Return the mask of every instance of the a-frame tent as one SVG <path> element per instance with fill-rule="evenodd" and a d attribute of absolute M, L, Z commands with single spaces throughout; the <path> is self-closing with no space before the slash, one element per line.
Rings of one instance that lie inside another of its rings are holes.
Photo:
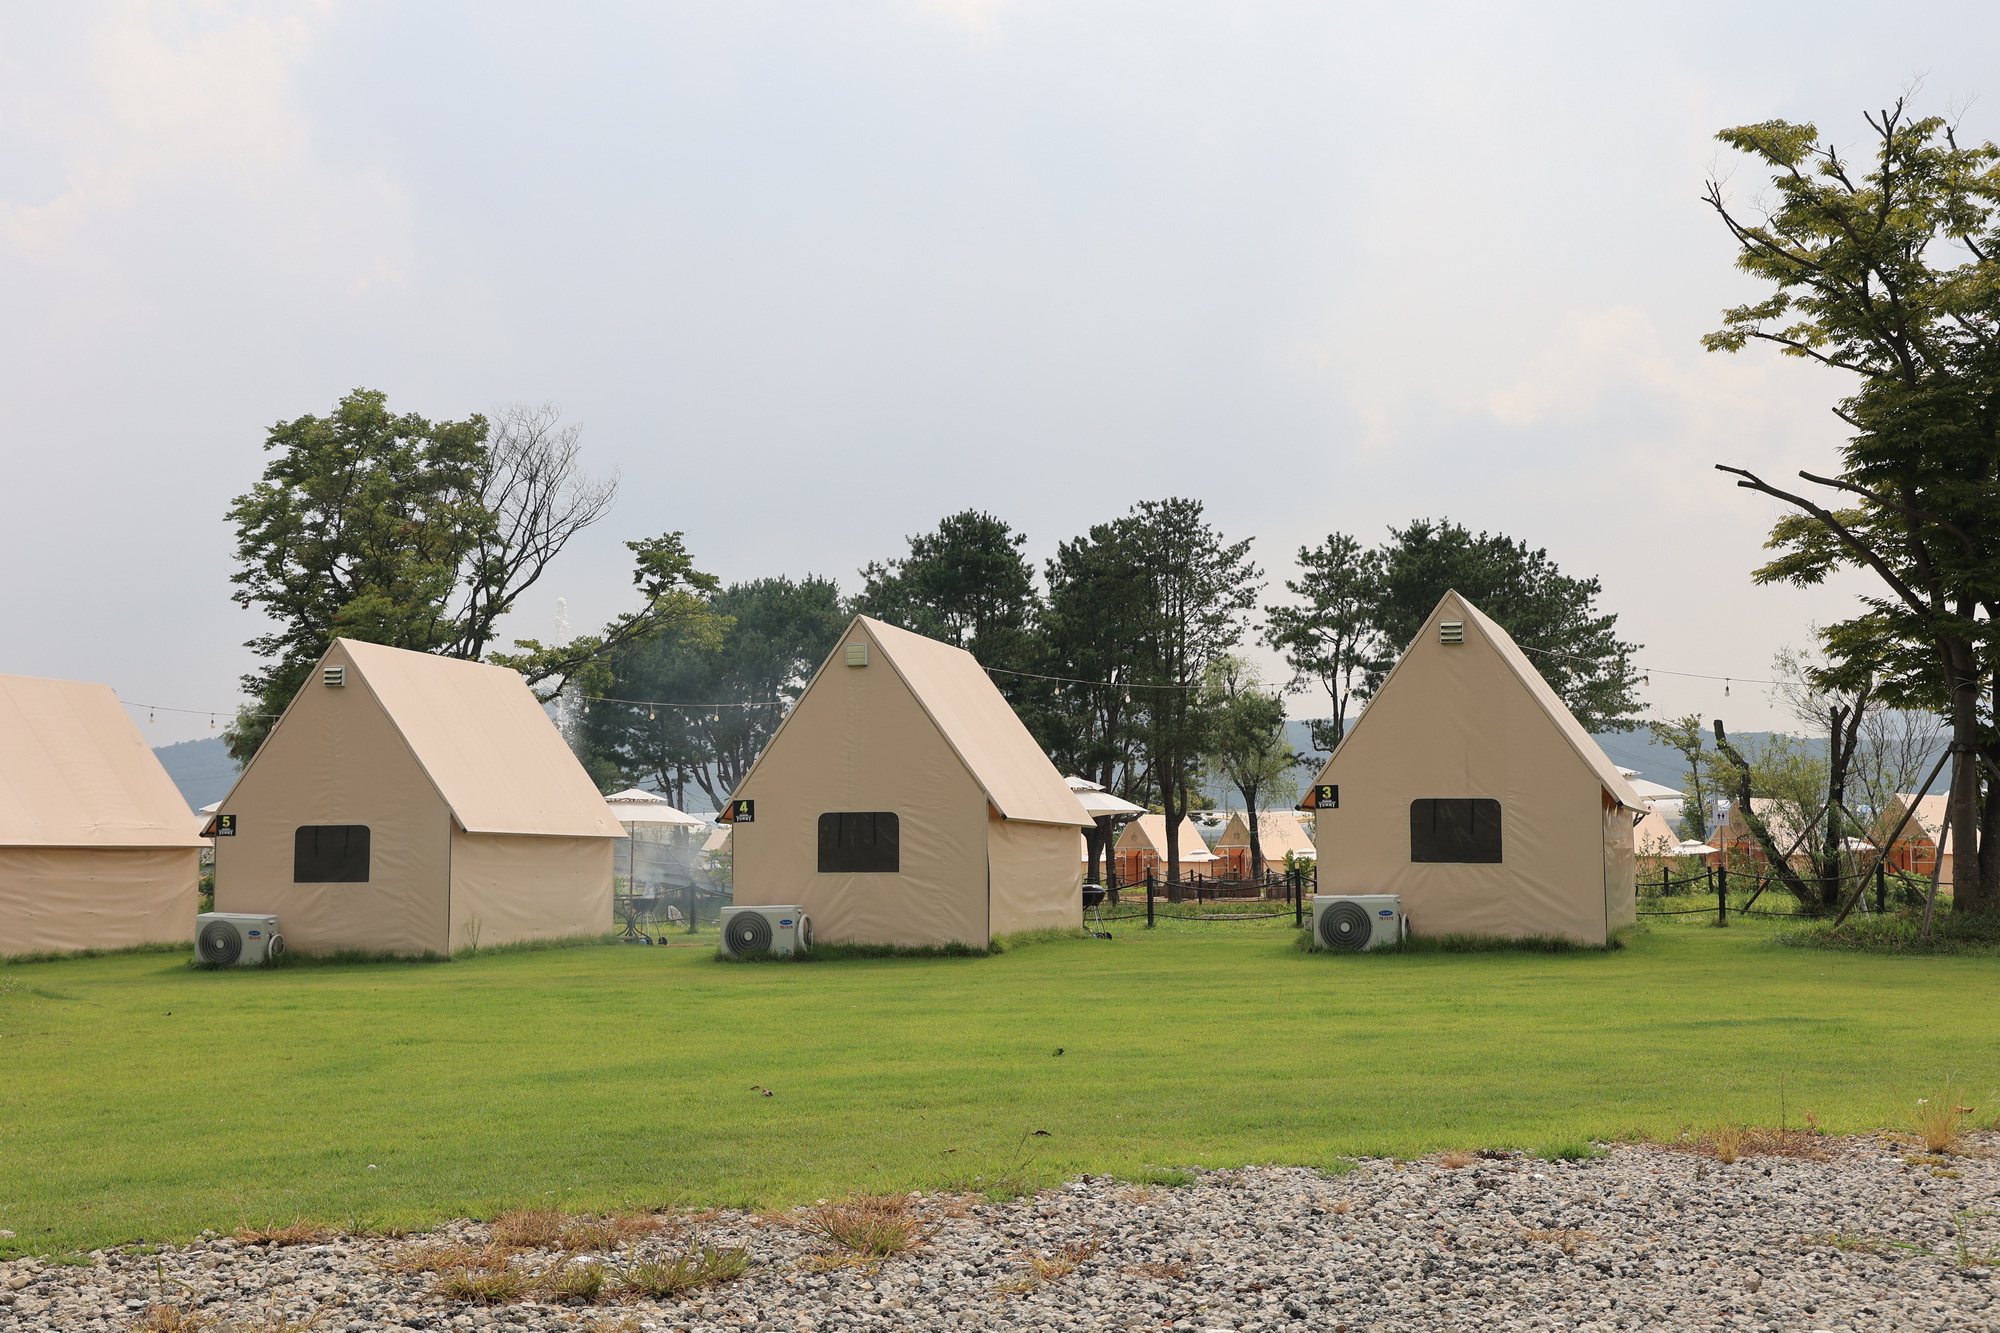
<path fill-rule="evenodd" d="M 614 842 L 626 833 L 519 674 L 503 668 L 347 639 L 335 640 L 218 809 L 215 910 L 276 914 L 289 947 L 309 951 L 359 950 L 411 954 L 610 932 Z"/>
<path fill-rule="evenodd" d="M 1319 894 L 1400 894 L 1414 932 L 1433 935 L 1556 936 L 1596 945 L 1635 921 L 1633 825 L 1646 806 L 1505 631 L 1454 591 L 1444 596 L 1322 770 L 1315 785 Z"/>
<path fill-rule="evenodd" d="M 994 937 L 1030 929 L 1081 925 L 1079 833 L 1093 821 L 977 661 L 961 649 L 862 616 L 855 618 L 732 796 L 733 895 L 738 905 L 799 904 L 822 940 L 906 945 L 989 944 Z"/>
<path fill-rule="evenodd" d="M 108 685 L 9 675 L 0 677 L 0 956 L 189 941 L 195 932 L 201 838 L 185 801 Z"/>

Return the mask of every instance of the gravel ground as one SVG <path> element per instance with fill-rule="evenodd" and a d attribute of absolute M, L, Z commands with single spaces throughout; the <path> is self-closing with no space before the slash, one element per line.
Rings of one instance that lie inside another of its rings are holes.
<path fill-rule="evenodd" d="M 284 1248 L 216 1238 L 146 1256 L 98 1252 L 88 1268 L 22 1260 L 0 1265 L 0 1332 L 198 1328 L 221 1330 L 554 1330 L 1101 1329 L 1394 1331 L 1484 1329 L 2000 1330 L 2000 1228 L 1995 1135 L 1971 1135 L 1950 1159 L 1909 1160 L 1922 1150 L 1878 1138 L 1827 1140 L 1829 1161 L 1755 1156 L 1732 1164 L 1654 1147 L 1616 1147 L 1597 1160 L 1563 1164 L 1520 1158 L 1400 1163 L 1366 1159 L 1338 1177 L 1293 1167 L 1201 1172 L 1192 1186 L 1150 1189 L 1092 1177 L 1007 1204 L 940 1196 L 917 1202 L 938 1228 L 926 1246 L 880 1263 L 813 1271 L 814 1239 L 783 1218 L 737 1213 L 694 1215 L 611 1256 L 612 1265 L 686 1246 L 689 1231 L 707 1246 L 747 1246 L 754 1264 L 746 1276 L 673 1300 L 579 1306 L 537 1301 L 481 1307 L 430 1296 L 434 1276 L 387 1271 L 382 1263 L 419 1245 L 487 1240 L 484 1226 L 462 1222 L 410 1240 L 348 1238 Z M 1037 1284 L 1027 1260 L 1082 1256 L 1068 1274 Z"/>

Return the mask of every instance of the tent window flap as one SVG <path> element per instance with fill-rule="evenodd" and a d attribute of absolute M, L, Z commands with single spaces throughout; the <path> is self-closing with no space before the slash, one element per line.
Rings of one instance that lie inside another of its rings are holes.
<path fill-rule="evenodd" d="M 331 826 L 301 826 L 295 830 L 294 883 L 364 883 L 369 881 L 370 827 L 361 825 L 335 825 Z"/>
<path fill-rule="evenodd" d="M 1486 798 L 1414 799 L 1410 807 L 1412 863 L 1499 863 L 1502 859 L 1502 823 L 1500 802 Z"/>
<path fill-rule="evenodd" d="M 836 812 L 820 814 L 818 821 L 818 873 L 899 873 L 900 857 L 899 816 L 892 812 Z"/>

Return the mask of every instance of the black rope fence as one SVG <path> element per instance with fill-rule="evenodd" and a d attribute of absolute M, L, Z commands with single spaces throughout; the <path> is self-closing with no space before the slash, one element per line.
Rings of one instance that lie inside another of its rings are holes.
<path fill-rule="evenodd" d="M 1690 888 L 1695 892 L 1716 895 L 1716 907 L 1660 910 L 1636 909 L 1639 916 L 1670 917 L 1714 914 L 1719 925 L 1726 925 L 1730 914 L 1766 918 L 1818 919 L 1826 914 L 1813 911 L 1783 911 L 1755 907 L 1756 902 L 1773 884 L 1793 888 L 1777 876 L 1751 874 L 1722 867 L 1707 867 L 1703 874 L 1674 879 L 1664 866 L 1657 881 L 1641 880 L 1642 887 L 1660 886 L 1654 897 L 1672 897 L 1676 888 Z M 1801 884 L 1808 887 L 1872 880 L 1875 885 L 1875 912 L 1887 911 L 1888 872 L 1880 860 L 1869 869 L 1829 876 L 1814 874 L 1797 876 Z M 1748 899 L 1740 906 L 1732 906 L 1728 900 L 1731 876 L 1756 884 Z M 1907 877 L 1899 871 L 1896 875 L 1899 885 L 1907 888 Z M 1857 897 L 1866 890 L 1856 889 Z"/>

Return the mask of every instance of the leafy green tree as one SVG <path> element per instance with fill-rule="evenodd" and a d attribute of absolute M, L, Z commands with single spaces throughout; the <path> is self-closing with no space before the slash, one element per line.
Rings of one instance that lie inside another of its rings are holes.
<path fill-rule="evenodd" d="M 969 509 L 941 520 L 936 531 L 908 538 L 908 554 L 900 559 L 872 563 L 861 571 L 865 584 L 855 600 L 856 611 L 970 651 L 983 665 L 1019 671 L 1034 655 L 1033 635 L 1039 604 L 1030 563 L 1020 554 L 1027 538 L 993 515 Z M 1004 676 L 996 682 L 1010 697 L 1021 686 Z"/>
<path fill-rule="evenodd" d="M 333 638 L 346 636 L 429 652 L 449 648 L 463 633 L 451 605 L 464 566 L 493 530 L 493 517 L 479 499 L 488 425 L 483 418 L 434 423 L 414 414 L 393 415 L 380 392 L 356 389 L 326 417 L 307 416 L 272 427 L 264 447 L 273 455 L 257 485 L 234 501 L 228 515 L 237 528 L 236 603 L 262 610 L 277 624 L 246 645 L 270 663 L 242 680 L 255 701 L 224 736 L 235 759 L 247 761 Z"/>
<path fill-rule="evenodd" d="M 1332 717 L 1311 722 L 1313 747 L 1330 753 L 1345 734 L 1349 706 L 1372 672 L 1377 679 L 1387 669 L 1385 644 L 1374 622 L 1382 592 L 1383 552 L 1363 548 L 1351 535 L 1333 532 L 1319 547 L 1301 547 L 1297 555 L 1301 576 L 1284 584 L 1301 601 L 1296 605 L 1266 607 L 1265 639 L 1285 656 L 1294 673 L 1293 690 L 1317 684 L 1332 700 Z"/>
<path fill-rule="evenodd" d="M 380 391 L 356 389 L 324 417 L 309 415 L 271 427 L 265 444 L 271 456 L 258 483 L 234 501 L 228 515 L 236 527 L 238 563 L 233 601 L 265 612 L 276 625 L 247 644 L 269 664 L 243 678 L 252 699 L 224 736 L 239 764 L 251 756 L 333 638 L 347 637 L 476 661 L 487 654 L 499 622 L 577 534 L 603 517 L 615 493 L 615 481 L 592 482 L 578 468 L 577 431 L 561 427 L 554 408 L 509 408 L 493 424 L 477 414 L 462 421 L 432 422 L 416 414 L 393 414 Z M 675 534 L 633 545 L 648 605 L 600 634 L 556 650 L 529 643 L 522 654 L 492 659 L 525 671 L 533 683 L 573 675 L 617 643 L 702 611 L 698 592 L 713 581 L 696 572 Z"/>
<path fill-rule="evenodd" d="M 1502 535 L 1472 532 L 1450 521 L 1419 520 L 1389 532 L 1391 539 L 1382 550 L 1378 591 L 1371 616 L 1372 625 L 1390 650 L 1399 652 L 1412 641 L 1443 594 L 1455 589 L 1509 632 L 1584 728 L 1591 732 L 1630 729 L 1641 706 L 1634 693 L 1639 679 L 1630 659 L 1637 646 L 1615 637 L 1616 615 L 1597 612 L 1598 580 L 1564 576 L 1543 550 Z M 1388 666 L 1386 659 L 1369 670 L 1369 689 L 1377 688 Z"/>
<path fill-rule="evenodd" d="M 1042 614 L 1038 674 L 1061 680 L 1033 682 L 1041 686 L 1025 703 L 1017 696 L 1015 705 L 1059 768 L 1088 778 L 1121 797 L 1143 805 L 1151 803 L 1151 777 L 1138 724 L 1142 711 L 1134 702 L 1135 673 L 1130 645 L 1140 637 L 1145 599 L 1141 572 L 1131 558 L 1124 528 L 1114 523 L 1094 525 L 1086 534 L 1058 545 L 1056 555 L 1046 563 L 1047 604 Z M 1104 828 L 1085 829 L 1086 857 L 1093 880 L 1106 845 Z"/>
<path fill-rule="evenodd" d="M 1767 298 L 1726 311 L 1723 327 L 1703 340 L 1711 350 L 1737 351 L 1756 342 L 1853 376 L 1853 390 L 1834 410 L 1850 430 L 1837 475 L 1799 474 L 1823 499 L 1783 489 L 1744 469 L 1724 466 L 1742 485 L 1783 501 L 1797 511 L 1778 520 L 1767 544 L 1781 553 L 1753 574 L 1759 582 L 1821 583 L 1841 567 L 1866 569 L 1878 583 L 1861 614 L 1821 631 L 1830 658 L 1881 668 L 1883 699 L 1894 707 L 1935 711 L 1951 721 L 1953 761 L 1949 798 L 1952 827 L 1979 830 L 1978 849 L 1955 858 L 1955 911 L 2000 911 L 2000 738 L 1993 721 L 2000 685 L 2000 523 L 2000 358 L 2000 148 L 1989 142 L 1968 146 L 1942 117 L 1912 117 L 1901 100 L 1868 119 L 1872 159 L 1853 163 L 1812 124 L 1772 121 L 1724 130 L 1717 137 L 1771 170 L 1770 208 L 1757 218 L 1740 214 L 1712 180 L 1706 198 L 1738 245 L 1737 266 L 1774 289 Z"/>
<path fill-rule="evenodd" d="M 1202 503 L 1195 500 L 1173 498 L 1139 503 L 1117 524 L 1113 547 L 1135 572 L 1134 636 L 1128 645 L 1135 676 L 1133 692 L 1152 780 L 1166 823 L 1169 882 L 1179 880 L 1179 830 L 1209 746 L 1212 711 L 1203 688 L 1210 667 L 1239 643 L 1245 631 L 1243 614 L 1255 604 L 1262 573 L 1249 558 L 1250 538 L 1231 544 L 1205 519 Z"/>
<path fill-rule="evenodd" d="M 778 576 L 731 585 L 708 598 L 708 610 L 723 630 L 712 638 L 677 631 L 663 632 L 624 645 L 605 660 L 610 677 L 584 722 L 587 747 L 609 757 L 627 781 L 649 783 L 684 808 L 690 783 L 718 810 L 742 779 L 816 669 L 838 641 L 848 615 L 833 581 L 808 575 L 798 580 Z"/>
<path fill-rule="evenodd" d="M 1210 715 L 1208 760 L 1214 772 L 1236 789 L 1243 801 L 1250 842 L 1250 863 L 1254 872 L 1263 866 L 1258 814 L 1262 798 L 1270 797 L 1283 801 L 1295 793 L 1294 773 L 1307 759 L 1291 749 L 1285 737 L 1285 706 L 1281 698 L 1260 688 L 1249 667 L 1238 658 L 1224 656 L 1213 663 L 1209 671 Z"/>
<path fill-rule="evenodd" d="M 1709 832 L 1708 818 L 1719 800 L 1727 796 L 1733 785 L 1731 775 L 1718 771 L 1719 755 L 1705 744 L 1705 720 L 1699 714 L 1661 721 L 1650 721 L 1645 724 L 1657 741 L 1672 748 L 1681 755 L 1685 765 L 1680 781 L 1682 794 L 1681 836 L 1695 842 L 1706 842 Z"/>

